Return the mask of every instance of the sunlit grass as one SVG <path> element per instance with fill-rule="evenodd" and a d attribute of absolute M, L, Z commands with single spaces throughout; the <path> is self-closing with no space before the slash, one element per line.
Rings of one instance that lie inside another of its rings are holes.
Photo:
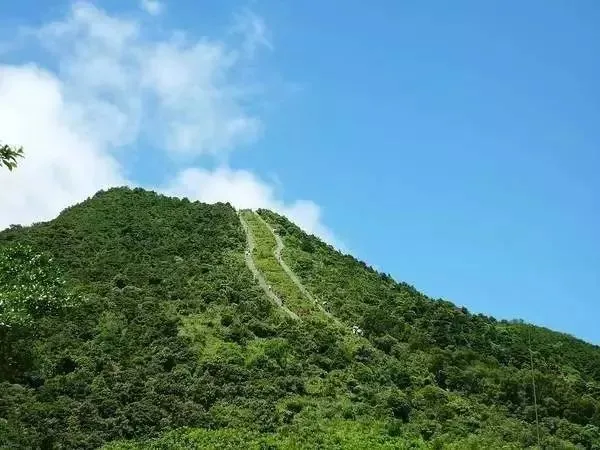
<path fill-rule="evenodd" d="M 261 271 L 273 291 L 282 301 L 286 306 L 301 317 L 303 317 L 315 315 L 319 317 L 324 315 L 316 305 L 304 296 L 304 295 L 285 272 L 275 257 L 274 252 L 276 245 L 276 240 L 272 233 L 256 215 L 255 213 L 245 210 L 242 214 L 248 225 L 253 236 L 255 245 L 253 255 L 257 268 Z"/>

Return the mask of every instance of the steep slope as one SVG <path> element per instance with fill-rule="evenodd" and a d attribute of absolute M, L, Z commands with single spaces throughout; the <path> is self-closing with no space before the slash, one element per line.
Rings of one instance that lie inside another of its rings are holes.
<path fill-rule="evenodd" d="M 327 304 L 329 310 L 348 325 L 358 323 L 374 346 L 397 358 L 420 355 L 427 363 L 427 370 L 412 388 L 431 383 L 447 391 L 460 393 L 465 398 L 485 404 L 502 406 L 508 416 L 532 423 L 535 418 L 532 380 L 537 386 L 538 412 L 541 436 L 561 436 L 586 447 L 597 441 L 600 422 L 600 348 L 567 335 L 515 321 L 509 322 L 473 314 L 448 302 L 429 299 L 405 283 L 397 283 L 385 274 L 378 273 L 350 256 L 340 254 L 313 236 L 308 236 L 286 218 L 262 209 L 259 214 L 284 238 L 285 246 L 283 257 L 310 290 Z"/>
<path fill-rule="evenodd" d="M 0 231 L 0 448 L 95 448 L 117 440 L 107 448 L 185 448 L 238 447 L 261 448 L 524 448 L 537 443 L 528 340 L 531 334 L 539 408 L 539 440 L 549 448 L 600 448 L 599 348 L 544 329 L 475 316 L 446 302 L 429 300 L 411 287 L 379 274 L 349 256 L 344 256 L 272 212 L 235 211 L 229 204 L 208 205 L 156 195 L 139 189 L 111 189 L 69 209 L 50 222 Z M 353 325 L 365 331 L 363 336 L 352 331 Z"/>

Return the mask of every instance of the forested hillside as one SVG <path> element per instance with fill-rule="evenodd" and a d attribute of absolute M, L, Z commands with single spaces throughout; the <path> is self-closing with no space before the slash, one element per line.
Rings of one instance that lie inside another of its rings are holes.
<path fill-rule="evenodd" d="M 428 297 L 307 235 L 288 220 L 269 211 L 237 211 L 228 204 L 209 205 L 159 195 L 139 189 L 118 188 L 105 191 L 61 213 L 55 220 L 28 227 L 14 226 L 0 233 L 0 448 L 281 448 L 536 448 L 600 448 L 600 348 L 562 334 L 516 322 L 501 322 Z"/>

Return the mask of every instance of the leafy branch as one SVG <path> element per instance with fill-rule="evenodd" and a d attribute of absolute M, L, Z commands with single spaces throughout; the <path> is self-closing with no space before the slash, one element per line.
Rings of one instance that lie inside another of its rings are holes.
<path fill-rule="evenodd" d="M 17 162 L 18 158 L 22 158 L 24 154 L 22 147 L 12 147 L 6 144 L 0 144 L 0 167 L 5 166 L 11 171 L 17 166 Z"/>

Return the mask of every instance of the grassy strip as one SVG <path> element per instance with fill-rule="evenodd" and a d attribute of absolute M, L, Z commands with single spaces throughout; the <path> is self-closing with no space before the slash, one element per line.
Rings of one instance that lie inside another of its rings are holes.
<path fill-rule="evenodd" d="M 281 298 L 285 305 L 301 317 L 313 316 L 316 315 L 320 317 L 324 315 L 315 304 L 308 300 L 285 272 L 275 257 L 274 252 L 276 245 L 276 241 L 272 233 L 258 217 L 254 212 L 248 211 L 241 212 L 247 223 L 254 238 L 255 245 L 253 255 L 256 265 L 270 285 L 272 290 Z"/>

